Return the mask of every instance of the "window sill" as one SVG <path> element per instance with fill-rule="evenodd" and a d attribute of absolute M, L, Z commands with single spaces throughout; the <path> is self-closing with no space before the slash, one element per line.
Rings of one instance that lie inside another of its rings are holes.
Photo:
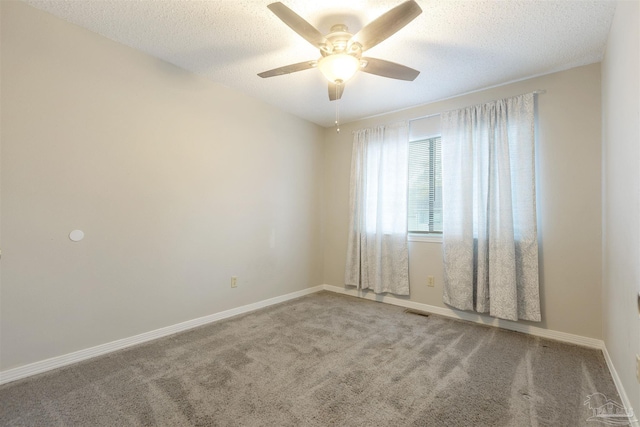
<path fill-rule="evenodd" d="M 426 234 L 412 233 L 408 233 L 408 241 L 411 242 L 435 243 L 442 243 L 442 234 Z"/>

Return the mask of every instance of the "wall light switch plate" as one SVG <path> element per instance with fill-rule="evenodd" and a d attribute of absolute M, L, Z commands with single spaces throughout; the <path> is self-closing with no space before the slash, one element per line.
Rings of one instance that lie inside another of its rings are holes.
<path fill-rule="evenodd" d="M 237 286 L 237 278 L 236 276 L 232 276 L 231 279 L 231 286 L 232 288 L 236 288 Z"/>
<path fill-rule="evenodd" d="M 428 287 L 434 287 L 435 285 L 435 280 L 434 276 L 428 276 Z"/>

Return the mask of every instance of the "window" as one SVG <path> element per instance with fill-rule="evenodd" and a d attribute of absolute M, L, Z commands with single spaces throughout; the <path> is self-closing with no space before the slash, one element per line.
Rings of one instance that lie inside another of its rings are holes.
<path fill-rule="evenodd" d="M 413 233 L 442 233 L 442 190 L 441 167 L 441 137 L 437 136 L 431 138 L 409 142 L 409 160 L 408 209 L 408 232 Z"/>

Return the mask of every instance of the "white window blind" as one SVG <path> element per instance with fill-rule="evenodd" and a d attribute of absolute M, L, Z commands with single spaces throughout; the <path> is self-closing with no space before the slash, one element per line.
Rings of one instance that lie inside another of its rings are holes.
<path fill-rule="evenodd" d="M 409 166 L 408 211 L 408 231 L 415 233 L 442 233 L 442 191 L 441 168 L 441 139 L 439 136 L 421 140 L 409 142 Z"/>

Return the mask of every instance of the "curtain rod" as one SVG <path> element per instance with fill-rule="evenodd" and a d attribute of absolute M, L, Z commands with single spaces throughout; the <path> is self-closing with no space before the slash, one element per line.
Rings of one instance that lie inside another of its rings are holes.
<path fill-rule="evenodd" d="M 442 112 L 438 112 L 440 113 L 436 113 L 418 117 L 410 119 L 407 121 L 410 123 L 414 121 L 428 118 L 438 116 L 442 114 Z M 541 89 L 537 90 L 535 90 L 531 92 L 523 93 L 525 94 L 515 95 L 507 98 L 511 98 L 512 97 L 524 95 L 528 93 L 532 93 L 535 95 L 545 94 L 547 90 Z M 493 99 L 495 100 L 490 100 L 482 103 L 487 103 L 497 101 L 497 99 Z M 451 110 L 446 110 L 449 111 L 453 111 Z M 502 98 L 502 99 L 506 99 L 506 98 Z"/>

